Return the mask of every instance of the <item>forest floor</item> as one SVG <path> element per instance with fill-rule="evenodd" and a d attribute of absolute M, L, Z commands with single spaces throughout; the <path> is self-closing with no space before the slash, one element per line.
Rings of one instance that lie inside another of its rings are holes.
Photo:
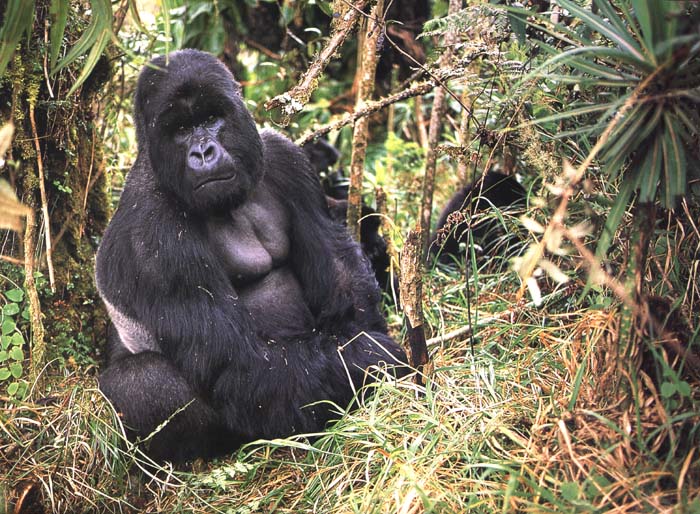
<path fill-rule="evenodd" d="M 311 443 L 306 437 L 252 443 L 228 458 L 177 469 L 155 467 L 123 439 L 123 427 L 96 387 L 94 374 L 74 373 L 48 379 L 50 393 L 39 401 L 14 403 L 0 397 L 0 501 L 0 513 L 223 512 L 413 513 L 418 512 L 700 512 L 699 390 L 662 391 L 643 351 L 621 355 L 618 305 L 602 296 L 600 306 L 578 307 L 576 302 L 584 284 L 580 281 L 551 288 L 540 306 L 516 300 L 515 280 L 504 280 L 504 273 L 483 274 L 470 281 L 470 299 L 465 294 L 464 277 L 451 270 L 434 270 L 427 279 L 426 299 L 431 361 L 424 387 L 411 380 L 381 382 L 372 396 Z M 439 337 L 470 323 L 474 336 Z"/>

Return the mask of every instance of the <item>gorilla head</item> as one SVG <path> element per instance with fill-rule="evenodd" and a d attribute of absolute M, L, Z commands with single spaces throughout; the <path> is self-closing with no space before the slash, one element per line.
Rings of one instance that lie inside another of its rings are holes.
<path fill-rule="evenodd" d="M 139 154 L 148 155 L 153 168 L 156 182 L 161 190 L 171 194 L 189 211 L 201 214 L 226 210 L 241 204 L 262 177 L 262 143 L 250 114 L 245 108 L 241 98 L 240 87 L 228 70 L 214 56 L 192 50 L 184 50 L 151 61 L 152 66 L 145 68 L 139 79 L 135 100 L 136 124 Z"/>

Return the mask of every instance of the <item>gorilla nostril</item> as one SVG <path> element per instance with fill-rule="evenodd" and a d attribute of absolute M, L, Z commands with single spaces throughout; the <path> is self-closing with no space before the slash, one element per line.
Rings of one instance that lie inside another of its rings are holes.
<path fill-rule="evenodd" d="M 206 162 L 209 161 L 214 161 L 218 155 L 218 150 L 216 146 L 211 142 L 207 143 L 202 149 L 203 160 Z"/>
<path fill-rule="evenodd" d="M 191 147 L 188 157 L 188 163 L 191 169 L 198 171 L 207 171 L 215 166 L 218 160 L 220 152 L 216 144 L 212 141 L 207 141 L 202 143 L 196 144 Z"/>

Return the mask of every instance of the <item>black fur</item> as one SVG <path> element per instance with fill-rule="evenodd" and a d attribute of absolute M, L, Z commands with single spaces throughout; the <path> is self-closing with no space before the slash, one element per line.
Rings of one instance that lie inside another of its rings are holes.
<path fill-rule="evenodd" d="M 100 376 L 100 387 L 121 414 L 133 437 L 145 438 L 164 421 L 171 420 L 149 440 L 149 452 L 154 458 L 180 461 L 226 453 L 247 441 L 321 430 L 334 415 L 327 401 L 347 407 L 357 389 L 373 379 L 367 370 L 382 363 L 406 363 L 404 351 L 387 335 L 386 324 L 378 310 L 379 290 L 359 247 L 331 220 L 323 192 L 304 152 L 273 130 L 258 133 L 230 73 L 212 55 L 188 49 L 155 60 L 140 75 L 135 102 L 138 153 L 117 210 L 105 234 L 97 255 L 96 280 L 115 327 L 109 346 L 108 364 Z M 406 368 L 400 365 L 394 372 L 404 375 Z"/>
<path fill-rule="evenodd" d="M 460 244 L 469 244 L 470 236 L 473 243 L 479 247 L 480 254 L 484 256 L 505 255 L 513 242 L 511 234 L 506 234 L 497 219 L 484 215 L 494 208 L 501 210 L 522 210 L 526 202 L 526 192 L 514 177 L 491 171 L 471 185 L 466 186 L 453 195 L 443 210 L 437 223 L 436 230 L 431 237 L 430 255 L 444 263 L 451 263 L 465 258 L 465 250 L 460 248 Z"/>
<path fill-rule="evenodd" d="M 339 151 L 324 139 L 319 139 L 302 146 L 317 174 L 319 175 L 323 189 L 326 194 L 331 216 L 335 220 L 342 225 L 346 224 L 349 182 L 341 167 L 334 167 L 340 156 Z M 377 212 L 363 201 L 361 210 L 360 229 L 361 247 L 369 261 L 381 290 L 388 292 L 390 276 L 389 269 L 390 260 L 387 249 L 387 243 L 380 233 L 381 220 Z"/>

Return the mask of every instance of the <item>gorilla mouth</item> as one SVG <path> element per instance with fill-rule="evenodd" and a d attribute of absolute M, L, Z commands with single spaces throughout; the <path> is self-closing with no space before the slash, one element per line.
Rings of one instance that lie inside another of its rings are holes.
<path fill-rule="evenodd" d="M 229 175 L 223 176 L 217 176 L 208 178 L 202 181 L 195 185 L 194 190 L 198 190 L 207 185 L 219 182 L 223 182 L 228 181 L 236 177 L 235 173 Z"/>

